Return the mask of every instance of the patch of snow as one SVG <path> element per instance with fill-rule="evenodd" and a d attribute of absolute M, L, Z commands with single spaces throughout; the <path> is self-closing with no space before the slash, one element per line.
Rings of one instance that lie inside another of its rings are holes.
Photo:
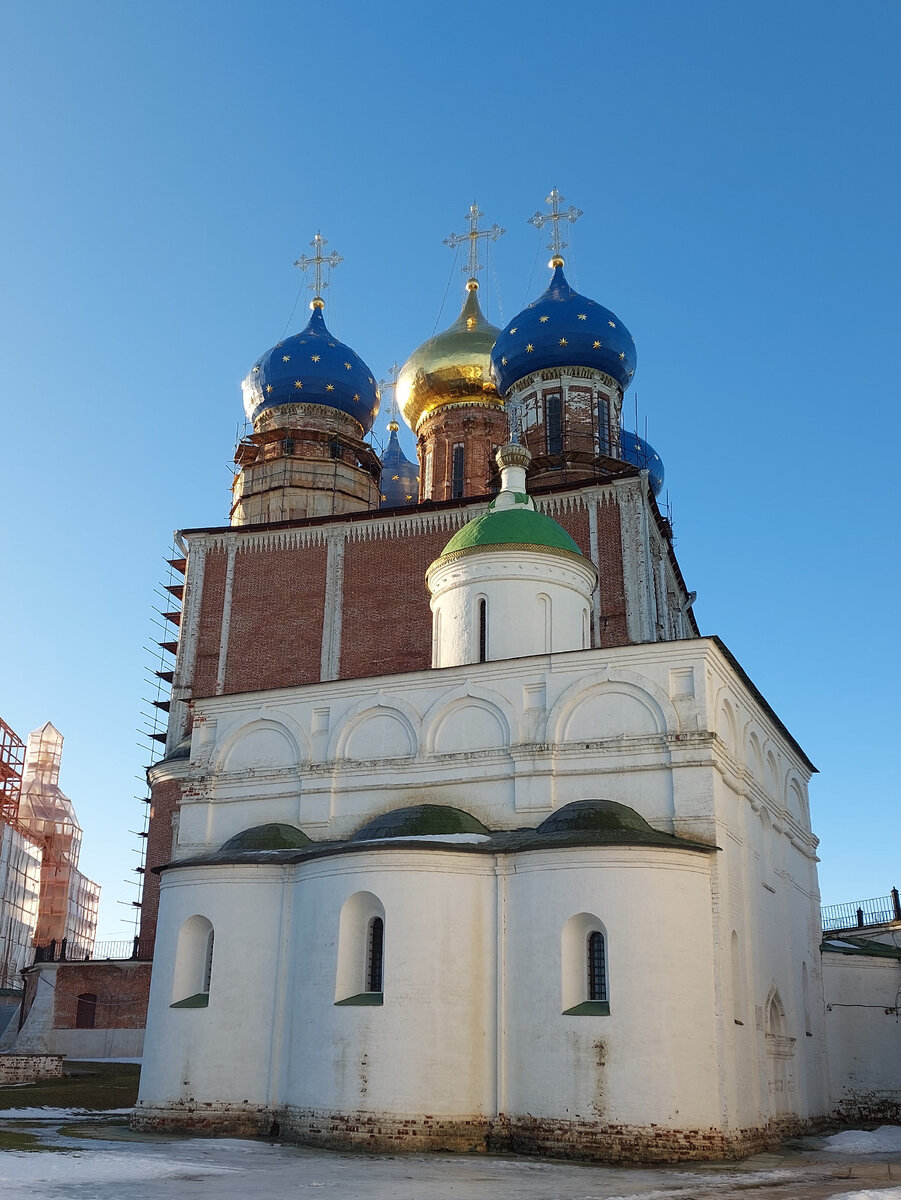
<path fill-rule="evenodd" d="M 829 1197 L 829 1200 L 901 1200 L 901 1187 L 892 1187 L 885 1189 L 871 1189 L 847 1193 L 842 1193 Z"/>
<path fill-rule="evenodd" d="M 855 1130 L 846 1130 L 825 1139 L 821 1148 L 830 1152 L 859 1154 L 901 1152 L 901 1125 L 884 1125 L 873 1131 Z"/>
<path fill-rule="evenodd" d="M 77 1055 L 69 1055 L 65 1058 L 67 1062 L 95 1062 L 142 1065 L 142 1057 L 112 1057 L 90 1058 Z"/>

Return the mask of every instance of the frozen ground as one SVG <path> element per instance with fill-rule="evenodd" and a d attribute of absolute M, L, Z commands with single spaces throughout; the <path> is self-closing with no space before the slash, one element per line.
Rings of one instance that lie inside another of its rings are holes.
<path fill-rule="evenodd" d="M 901 1128 L 892 1126 L 871 1132 L 849 1131 L 827 1139 L 811 1139 L 780 1154 L 759 1155 L 740 1164 L 709 1164 L 682 1170 L 671 1168 L 615 1168 L 527 1159 L 455 1156 L 363 1157 L 239 1140 L 183 1140 L 137 1135 L 128 1130 L 125 1114 L 94 1114 L 62 1109 L 24 1109 L 0 1111 L 0 1135 L 39 1134 L 41 1148 L 34 1150 L 7 1149 L 0 1157 L 0 1197 L 34 1200 L 222 1200 L 394 1200 L 744 1200 L 756 1196 L 784 1200 L 901 1200 Z"/>

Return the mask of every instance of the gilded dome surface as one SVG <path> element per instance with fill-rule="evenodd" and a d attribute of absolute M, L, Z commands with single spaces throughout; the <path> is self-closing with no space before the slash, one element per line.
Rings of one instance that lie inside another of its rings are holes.
<path fill-rule="evenodd" d="M 414 431 L 423 418 L 436 409 L 450 404 L 479 402 L 500 407 L 502 403 L 491 375 L 491 350 L 500 330 L 488 322 L 481 310 L 477 295 L 478 283 L 472 278 L 467 285 L 467 297 L 458 319 L 445 331 L 431 338 L 416 350 L 406 362 L 398 378 L 396 391 L 397 401 L 405 420 Z"/>

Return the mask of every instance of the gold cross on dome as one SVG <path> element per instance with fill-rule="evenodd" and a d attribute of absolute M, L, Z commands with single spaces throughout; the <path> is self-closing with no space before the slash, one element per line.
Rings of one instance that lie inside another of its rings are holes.
<path fill-rule="evenodd" d="M 564 203 L 564 198 L 559 192 L 557 188 L 553 188 L 546 198 L 546 203 L 551 205 L 551 213 L 545 213 L 537 212 L 526 222 L 533 225 L 539 230 L 548 222 L 553 223 L 552 241 L 547 245 L 555 258 L 561 257 L 561 252 L 568 244 L 562 237 L 560 229 L 560 223 L 563 219 L 573 223 L 584 213 L 573 206 L 562 212 L 560 206 Z"/>
<path fill-rule="evenodd" d="M 480 238 L 495 241 L 507 231 L 495 223 L 490 229 L 480 230 L 478 226 L 479 218 L 485 215 L 479 210 L 477 203 L 473 201 L 468 214 L 470 228 L 469 232 L 464 234 L 451 233 L 442 243 L 453 249 L 469 240 L 468 262 L 466 266 L 469 279 L 477 279 L 478 273 L 483 267 L 478 260 L 478 242 Z"/>
<path fill-rule="evenodd" d="M 321 303 L 315 307 L 321 307 L 322 292 L 328 286 L 328 282 L 323 280 L 323 266 L 326 265 L 331 269 L 343 261 L 343 257 L 334 251 L 327 255 L 323 255 L 323 247 L 329 243 L 318 231 L 310 244 L 317 252 L 312 256 L 302 255 L 293 264 L 305 273 L 310 267 L 314 268 L 314 282 L 307 286 L 314 292 L 314 306 L 317 299 Z"/>

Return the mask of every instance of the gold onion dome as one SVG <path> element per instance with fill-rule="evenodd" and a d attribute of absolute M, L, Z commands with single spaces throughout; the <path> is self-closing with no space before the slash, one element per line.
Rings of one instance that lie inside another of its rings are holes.
<path fill-rule="evenodd" d="M 447 330 L 429 339 L 410 356 L 398 376 L 396 391 L 397 403 L 407 423 L 415 431 L 424 418 L 439 408 L 462 403 L 479 403 L 499 407 L 504 406 L 490 373 L 491 364 L 490 353 L 500 331 L 483 316 L 477 297 L 478 283 L 474 278 L 467 282 L 467 296 L 459 317 Z"/>

